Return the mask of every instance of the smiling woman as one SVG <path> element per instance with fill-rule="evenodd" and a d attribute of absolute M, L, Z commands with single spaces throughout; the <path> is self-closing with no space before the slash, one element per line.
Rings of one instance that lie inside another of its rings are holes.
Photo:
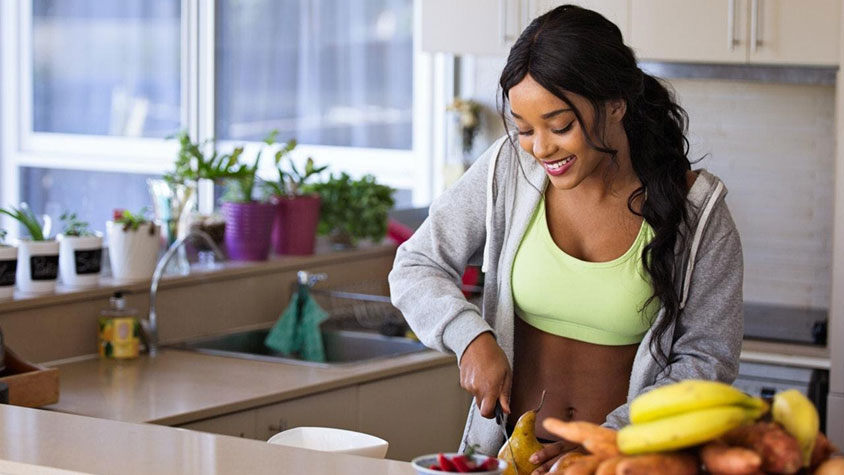
<path fill-rule="evenodd" d="M 533 20 L 513 45 L 500 79 L 502 116 L 510 133 L 493 144 L 458 183 L 432 205 L 429 218 L 399 249 L 390 279 L 393 300 L 426 345 L 458 355 L 462 385 L 477 401 L 469 415 L 462 444 L 480 444 L 484 453 L 496 453 L 504 439 L 492 418 L 497 404 L 515 417 L 536 407 L 542 392 L 548 393 L 536 427 L 547 417 L 584 420 L 618 428 L 628 423 L 628 399 L 671 380 L 691 378 L 731 382 L 736 377 L 741 344 L 742 264 L 740 239 L 724 200 L 724 183 L 704 170 L 691 171 L 686 137 L 687 115 L 660 81 L 642 72 L 616 26 L 593 11 L 565 4 Z M 485 273 L 482 309 L 467 301 L 456 284 L 465 266 L 481 262 Z M 530 458 L 541 474 L 548 471 L 562 453 L 573 448 L 573 444 L 540 429 L 536 432 L 548 444 Z"/>

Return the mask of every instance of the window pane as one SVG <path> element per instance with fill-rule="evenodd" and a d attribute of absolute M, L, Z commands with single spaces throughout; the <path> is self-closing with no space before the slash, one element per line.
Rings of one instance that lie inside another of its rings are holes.
<path fill-rule="evenodd" d="M 115 208 L 127 209 L 136 212 L 145 207 L 151 212 L 151 200 L 146 182 L 152 175 L 36 168 L 21 167 L 20 171 L 21 185 L 21 201 L 26 202 L 37 215 L 49 214 L 54 222 L 52 234 L 61 232 L 60 214 L 67 211 L 75 212 L 80 220 L 88 222 L 92 230 L 105 232 L 105 221 L 112 219 L 112 213 Z"/>
<path fill-rule="evenodd" d="M 148 137 L 164 137 L 180 130 L 180 0 L 34 0 L 32 21 L 33 95 L 33 130 L 39 132 Z"/>
<path fill-rule="evenodd" d="M 403 149 L 411 149 L 412 125 L 413 45 L 413 0 L 218 0 L 216 40 L 216 134 L 219 139 L 260 140 L 271 129 L 280 129 L 282 139 L 296 137 L 300 143 L 326 145 Z"/>

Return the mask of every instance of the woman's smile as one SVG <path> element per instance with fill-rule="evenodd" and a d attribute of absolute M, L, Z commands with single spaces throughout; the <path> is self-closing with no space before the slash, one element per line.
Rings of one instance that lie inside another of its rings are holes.
<path fill-rule="evenodd" d="M 573 164 L 576 160 L 576 155 L 571 155 L 560 160 L 551 161 L 549 160 L 541 160 L 542 165 L 545 169 L 547 173 L 553 176 L 559 176 L 564 174 Z"/>

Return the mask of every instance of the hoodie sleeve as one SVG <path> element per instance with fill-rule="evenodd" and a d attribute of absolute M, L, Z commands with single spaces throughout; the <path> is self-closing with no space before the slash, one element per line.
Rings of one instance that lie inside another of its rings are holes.
<path fill-rule="evenodd" d="M 687 302 L 675 325 L 668 366 L 657 374 L 655 383 L 642 389 L 639 394 L 662 385 L 687 379 L 699 379 L 720 381 L 731 385 L 737 376 L 743 336 L 743 257 L 739 234 L 723 200 L 715 209 L 703 235 L 690 282 Z M 629 404 L 624 404 L 608 415 L 606 425 L 618 429 L 629 423 Z"/>
<path fill-rule="evenodd" d="M 414 332 L 426 346 L 442 351 L 449 351 L 460 357 L 467 346 L 479 335 L 493 328 L 482 318 L 479 308 L 466 300 L 460 289 L 461 276 L 470 259 L 474 260 L 484 247 L 487 230 L 486 224 L 488 173 L 490 162 L 494 164 L 502 145 L 500 139 L 490 147 L 457 182 L 432 203 L 428 217 L 410 239 L 399 247 L 389 279 L 392 302 L 401 311 Z"/>

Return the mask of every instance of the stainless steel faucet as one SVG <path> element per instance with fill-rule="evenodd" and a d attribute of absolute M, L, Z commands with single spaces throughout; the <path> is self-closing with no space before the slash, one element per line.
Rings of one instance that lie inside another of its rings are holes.
<path fill-rule="evenodd" d="M 203 240 L 212 250 L 219 261 L 225 261 L 226 258 L 222 251 L 208 234 L 199 230 L 192 230 L 185 236 L 176 240 L 166 251 L 162 257 L 158 262 L 154 271 L 150 287 L 149 306 L 149 314 L 148 319 L 141 322 L 146 337 L 147 349 L 150 356 L 155 356 L 158 351 L 158 330 L 156 308 L 156 301 L 159 282 L 168 264 L 180 247 L 184 245 L 187 240 L 193 237 L 197 237 Z"/>

